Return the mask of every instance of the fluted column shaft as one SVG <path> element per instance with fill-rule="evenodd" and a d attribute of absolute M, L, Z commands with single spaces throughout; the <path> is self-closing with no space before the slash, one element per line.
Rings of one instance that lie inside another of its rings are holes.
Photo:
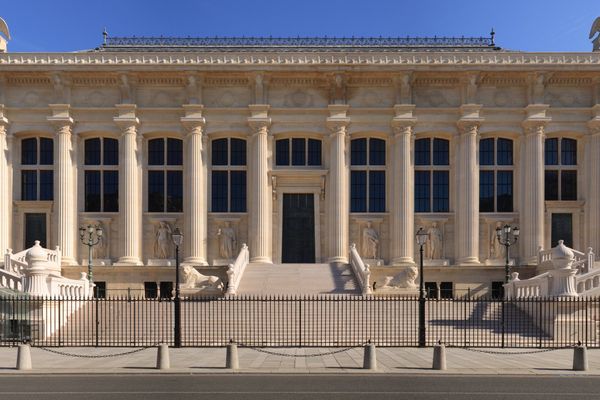
<path fill-rule="evenodd" d="M 392 184 L 393 190 L 392 213 L 392 227 L 391 258 L 392 264 L 414 263 L 413 257 L 414 249 L 414 196 L 413 191 L 414 169 L 411 157 L 412 129 L 412 125 L 398 125 L 394 127 L 393 157 Z"/>
<path fill-rule="evenodd" d="M 544 124 L 537 125 L 529 126 L 525 128 L 525 149 L 522 160 L 524 180 L 523 205 L 520 215 L 520 223 L 523 228 L 522 243 L 521 252 L 525 263 L 534 265 L 537 261 L 538 247 L 543 246 L 544 240 L 544 162 L 543 155 L 544 133 Z"/>
<path fill-rule="evenodd" d="M 0 113 L 0 200 L 0 226 L 0 251 L 2 255 L 11 245 L 11 229 L 12 225 L 11 221 L 12 211 L 12 193 L 9 160 L 9 151 L 7 138 L 8 122 Z M 2 257 L 0 263 L 4 262 Z"/>
<path fill-rule="evenodd" d="M 73 163 L 71 154 L 72 150 L 72 132 L 70 123 L 66 123 L 57 127 L 56 135 L 57 137 L 56 178 L 56 192 L 55 204 L 57 231 L 57 244 L 60 248 L 62 252 L 62 264 L 71 265 L 76 264 L 75 257 L 76 224 L 75 221 L 77 208 L 74 201 L 74 178 Z"/>
<path fill-rule="evenodd" d="M 329 199 L 328 209 L 329 221 L 330 255 L 329 262 L 347 263 L 349 247 L 348 228 L 349 209 L 348 202 L 349 193 L 348 182 L 348 175 L 349 173 L 346 161 L 346 124 L 341 123 L 330 125 L 331 132 L 330 137 Z"/>
<path fill-rule="evenodd" d="M 588 216 L 586 219 L 588 240 L 587 242 L 589 247 L 592 247 L 596 255 L 600 250 L 600 234 L 597 229 L 600 225 L 600 157 L 597 156 L 600 154 L 600 119 L 594 124 L 589 126 L 591 135 L 588 143 L 589 147 L 586 156 L 589 178 L 589 184 L 586 204 Z"/>
<path fill-rule="evenodd" d="M 252 138 L 252 155 L 253 167 L 251 173 L 251 184 L 254 185 L 250 188 L 251 198 L 250 250 L 251 258 L 251 262 L 259 262 L 268 263 L 272 262 L 271 253 L 271 193 L 269 189 L 268 170 L 268 125 L 265 123 L 251 124 L 254 131 Z"/>
<path fill-rule="evenodd" d="M 190 127 L 187 139 L 187 150 L 185 168 L 188 183 L 185 189 L 186 200 L 184 203 L 185 208 L 184 213 L 186 216 L 184 223 L 187 248 L 187 255 L 183 263 L 198 265 L 206 265 L 207 209 L 206 204 L 206 180 L 204 164 L 205 157 L 204 153 L 203 134 L 203 125 L 199 124 Z"/>
<path fill-rule="evenodd" d="M 136 139 L 137 133 L 137 128 L 135 123 L 124 127 L 121 140 L 122 151 L 119 198 L 120 198 L 121 224 L 120 231 L 122 232 L 121 239 L 122 248 L 119 263 L 124 264 L 141 265 L 141 258 L 141 206 L 139 188 L 138 157 L 137 156 L 138 148 Z"/>
<path fill-rule="evenodd" d="M 478 123 L 467 123 L 459 125 L 459 149 L 458 153 L 456 221 L 457 264 L 471 264 L 479 262 L 479 171 L 477 161 L 477 143 Z"/>

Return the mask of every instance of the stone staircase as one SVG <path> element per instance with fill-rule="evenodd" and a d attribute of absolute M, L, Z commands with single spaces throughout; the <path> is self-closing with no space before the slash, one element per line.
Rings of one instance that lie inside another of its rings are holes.
<path fill-rule="evenodd" d="M 349 265 L 317 264 L 268 264 L 250 263 L 246 268 L 237 292 L 238 295 L 317 295 L 330 294 L 335 295 L 346 294 L 359 295 L 360 291 L 357 285 L 352 269 Z"/>

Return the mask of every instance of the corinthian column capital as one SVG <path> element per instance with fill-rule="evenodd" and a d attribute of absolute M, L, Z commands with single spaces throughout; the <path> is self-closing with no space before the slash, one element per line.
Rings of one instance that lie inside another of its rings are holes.
<path fill-rule="evenodd" d="M 546 122 L 527 121 L 522 124 L 524 132 L 525 132 L 526 136 L 534 135 L 535 136 L 541 136 L 543 137 L 545 133 L 545 128 Z"/>
<path fill-rule="evenodd" d="M 600 134 L 600 104 L 597 104 L 592 107 L 592 111 L 594 115 L 594 116 L 587 124 L 589 130 L 592 135 L 595 135 Z"/>
<path fill-rule="evenodd" d="M 4 104 L 0 104 L 0 134 L 7 134 L 7 128 L 9 124 L 9 122 L 4 113 Z"/>

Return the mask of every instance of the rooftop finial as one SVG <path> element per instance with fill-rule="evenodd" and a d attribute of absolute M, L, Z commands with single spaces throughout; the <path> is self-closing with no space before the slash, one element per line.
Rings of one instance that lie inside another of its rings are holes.
<path fill-rule="evenodd" d="M 495 46 L 495 32 L 493 26 L 490 33 L 491 39 L 491 46 Z"/>
<path fill-rule="evenodd" d="M 108 33 L 106 27 L 104 27 L 104 29 L 102 33 L 103 37 L 103 42 L 105 46 L 107 42 Z"/>
<path fill-rule="evenodd" d="M 5 21 L 0 16 L 0 53 L 6 52 L 7 50 L 7 41 L 11 39 L 8 27 Z"/>

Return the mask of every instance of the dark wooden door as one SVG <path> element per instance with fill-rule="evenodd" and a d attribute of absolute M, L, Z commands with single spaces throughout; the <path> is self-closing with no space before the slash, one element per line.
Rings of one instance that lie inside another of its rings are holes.
<path fill-rule="evenodd" d="M 25 213 L 25 249 L 29 248 L 33 246 L 35 241 L 38 240 L 40 241 L 40 245 L 45 248 L 47 239 L 46 236 L 46 213 Z"/>
<path fill-rule="evenodd" d="M 557 246 L 559 240 L 563 240 L 565 246 L 573 248 L 573 235 L 572 218 L 572 214 L 568 213 L 553 213 L 551 223 L 552 227 L 551 236 L 551 247 Z"/>
<path fill-rule="evenodd" d="M 283 194 L 283 206 L 282 263 L 315 263 L 314 216 L 314 194 Z"/>

